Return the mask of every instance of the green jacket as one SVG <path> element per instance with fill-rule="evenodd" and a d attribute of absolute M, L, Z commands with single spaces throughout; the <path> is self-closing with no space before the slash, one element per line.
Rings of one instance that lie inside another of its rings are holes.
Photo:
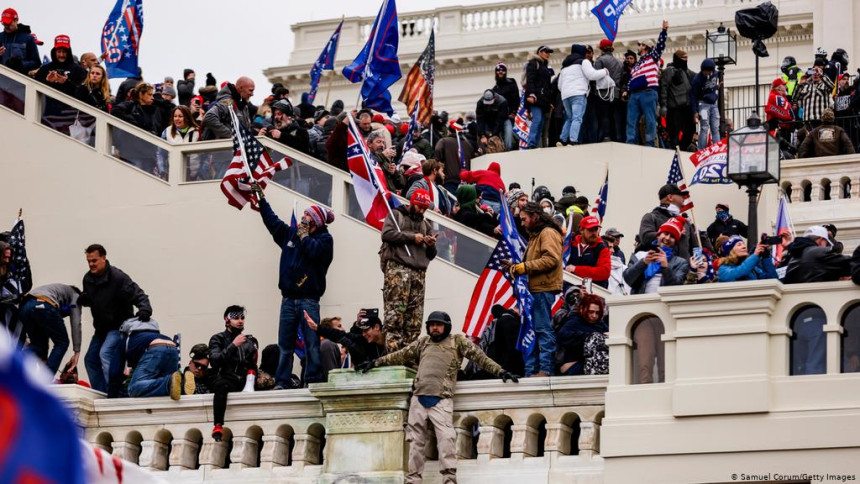
<path fill-rule="evenodd" d="M 448 337 L 454 339 L 456 354 L 452 360 L 442 384 L 443 390 L 440 396 L 445 399 L 453 397 L 458 371 L 461 367 L 463 358 L 467 358 L 489 373 L 499 377 L 504 370 L 500 366 L 464 336 L 459 333 Z M 420 367 L 422 355 L 429 345 L 438 345 L 446 341 L 434 342 L 426 335 L 419 338 L 411 344 L 400 350 L 381 357 L 375 360 L 376 366 L 404 365 L 416 361 Z"/>

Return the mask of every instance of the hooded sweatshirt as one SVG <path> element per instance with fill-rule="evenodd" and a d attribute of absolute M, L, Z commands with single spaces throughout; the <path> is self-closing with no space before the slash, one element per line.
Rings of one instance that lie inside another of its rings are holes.
<path fill-rule="evenodd" d="M 501 203 L 502 201 L 500 193 L 505 191 L 505 184 L 500 175 L 500 165 L 496 162 L 491 162 L 488 166 L 487 170 L 478 170 L 472 171 L 462 170 L 460 173 L 460 180 L 464 183 L 471 183 L 476 185 L 476 187 L 481 193 L 483 200 Z"/>
<path fill-rule="evenodd" d="M 41 64 L 38 48 L 33 37 L 32 38 L 30 27 L 19 23 L 18 28 L 14 33 L 8 34 L 0 28 L 0 45 L 4 46 L 6 50 L 0 58 L 0 63 L 11 68 L 25 73 L 38 68 Z"/>
<path fill-rule="evenodd" d="M 232 138 L 230 109 L 234 110 L 239 120 L 246 128 L 250 129 L 251 123 L 248 103 L 242 100 L 234 84 L 228 83 L 217 94 L 216 101 L 205 114 L 203 122 L 203 140 L 222 139 L 227 139 Z"/>
<path fill-rule="evenodd" d="M 74 96 L 76 89 L 86 77 L 86 73 L 74 60 L 73 54 L 71 48 L 67 49 L 68 53 L 64 62 L 58 62 L 56 54 L 56 48 L 53 48 L 50 53 L 51 57 L 51 62 L 42 66 L 37 72 L 35 76 L 36 80 L 70 96 Z M 47 81 L 47 76 L 52 71 L 57 71 L 68 76 L 68 80 L 63 84 Z"/>
<path fill-rule="evenodd" d="M 571 47 L 571 54 L 566 57 L 563 63 L 561 72 L 558 81 L 558 86 L 561 93 L 561 98 L 566 99 L 575 96 L 582 96 L 589 94 L 589 82 L 598 80 L 608 76 L 608 70 L 604 69 L 599 70 L 595 70 L 591 62 L 585 58 L 586 49 L 584 45 L 574 44 Z"/>

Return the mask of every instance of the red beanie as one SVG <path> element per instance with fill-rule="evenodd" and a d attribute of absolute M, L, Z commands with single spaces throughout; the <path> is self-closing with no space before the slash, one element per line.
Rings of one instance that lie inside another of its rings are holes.
<path fill-rule="evenodd" d="M 410 204 L 419 207 L 425 208 L 429 208 L 431 204 L 431 199 L 429 194 L 427 190 L 421 189 L 415 190 L 410 198 Z"/>
<path fill-rule="evenodd" d="M 408 124 L 404 124 L 406 123 L 400 125 L 400 134 L 402 135 L 406 135 L 408 132 Z"/>
<path fill-rule="evenodd" d="M 394 134 L 395 131 L 393 126 L 389 124 L 385 124 L 384 127 L 391 135 L 395 135 Z"/>
<path fill-rule="evenodd" d="M 372 122 L 381 124 L 384 123 L 384 117 L 380 114 L 376 114 L 372 116 Z"/>
<path fill-rule="evenodd" d="M 669 234 L 673 236 L 676 241 L 680 241 L 682 232 L 684 228 L 685 223 L 685 219 L 682 217 L 673 217 L 659 227 L 658 233 L 664 232 Z"/>

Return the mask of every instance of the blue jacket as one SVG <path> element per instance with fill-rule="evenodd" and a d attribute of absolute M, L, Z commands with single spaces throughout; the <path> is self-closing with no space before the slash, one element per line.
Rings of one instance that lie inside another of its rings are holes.
<path fill-rule="evenodd" d="M 122 338 L 120 343 L 116 346 L 110 361 L 110 368 L 108 378 L 108 398 L 114 398 L 118 397 L 124 379 L 123 372 L 126 364 L 131 368 L 135 368 L 153 340 L 159 339 L 172 340 L 170 336 L 162 334 L 157 331 L 139 331 L 131 334 L 130 336 Z"/>
<path fill-rule="evenodd" d="M 719 96 L 719 72 L 714 72 L 708 76 L 704 75 L 701 71 L 692 80 L 690 92 L 690 99 L 691 105 L 694 110 L 698 110 L 698 103 L 701 102 L 708 104 L 716 104 Z"/>
<path fill-rule="evenodd" d="M 563 363 L 584 361 L 584 346 L 586 338 L 593 333 L 604 333 L 609 331 L 608 325 L 603 319 L 593 324 L 586 322 L 579 314 L 574 312 L 564 323 L 560 329 L 557 336 L 557 342 L 559 349 L 563 350 Z"/>
<path fill-rule="evenodd" d="M 757 254 L 752 254 L 745 259 L 740 265 L 735 266 L 724 263 L 719 267 L 718 276 L 719 282 L 729 282 L 749 280 L 770 279 L 777 279 L 778 275 L 771 257 L 761 259 Z"/>
<path fill-rule="evenodd" d="M 10 61 L 14 58 L 20 59 L 23 72 L 27 72 L 39 68 L 42 64 L 39 55 L 38 48 L 28 28 L 22 31 L 19 24 L 19 29 L 10 35 L 0 29 L 0 45 L 5 46 L 6 50 L 0 59 L 0 63 L 8 67 L 15 68 L 15 61 L 10 67 Z"/>
<path fill-rule="evenodd" d="M 263 198 L 260 202 L 260 211 L 264 224 L 272 236 L 274 241 L 282 250 L 279 271 L 279 287 L 283 297 L 293 299 L 308 299 L 319 300 L 325 292 L 327 271 L 333 259 L 333 239 L 326 227 L 318 227 L 316 231 L 302 239 L 298 235 L 298 230 L 285 223 L 276 215 L 268 202 Z"/>

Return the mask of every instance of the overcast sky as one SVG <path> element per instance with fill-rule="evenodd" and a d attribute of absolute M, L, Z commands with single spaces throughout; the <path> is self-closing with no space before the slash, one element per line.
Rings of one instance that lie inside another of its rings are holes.
<path fill-rule="evenodd" d="M 194 69 L 198 77 L 198 86 L 204 84 L 206 72 L 212 72 L 219 84 L 226 80 L 232 81 L 242 74 L 255 79 L 257 90 L 254 100 L 258 105 L 270 90 L 270 85 L 262 74 L 263 68 L 286 65 L 294 43 L 290 25 L 298 22 L 336 18 L 342 16 L 371 16 L 378 12 L 382 0 L 244 0 L 144 0 L 144 26 L 141 43 L 139 65 L 144 69 L 144 79 L 150 82 L 160 82 L 168 75 L 180 80 L 185 67 Z M 58 0 L 15 0 L 7 4 L 18 11 L 21 23 L 28 24 L 45 44 L 40 49 L 40 56 L 49 55 L 55 35 L 69 34 L 75 55 L 90 51 L 100 54 L 100 34 L 116 0 L 85 0 L 81 2 Z M 398 11 L 405 12 L 455 5 L 470 5 L 483 3 L 487 0 L 397 0 Z M 114 93 L 120 80 L 112 81 Z"/>

